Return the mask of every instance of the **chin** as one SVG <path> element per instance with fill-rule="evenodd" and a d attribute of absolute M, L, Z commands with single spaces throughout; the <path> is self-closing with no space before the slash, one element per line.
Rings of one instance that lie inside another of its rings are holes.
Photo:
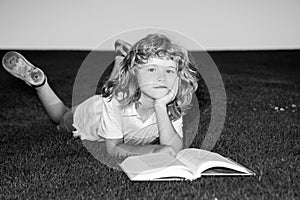
<path fill-rule="evenodd" d="M 165 94 L 153 95 L 152 98 L 155 99 L 155 100 L 160 99 L 167 95 L 167 93 Z"/>
<path fill-rule="evenodd" d="M 168 91 L 162 92 L 164 91 L 158 91 L 160 92 L 156 91 L 151 91 L 153 92 L 145 92 L 144 95 L 147 96 L 147 97 L 152 99 L 155 100 L 162 98 L 168 94 Z"/>

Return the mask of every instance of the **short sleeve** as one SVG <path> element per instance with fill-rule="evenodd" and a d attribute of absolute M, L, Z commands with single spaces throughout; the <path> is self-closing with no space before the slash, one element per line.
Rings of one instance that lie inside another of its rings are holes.
<path fill-rule="evenodd" d="M 114 116 L 118 116 L 114 112 L 118 111 L 112 107 L 117 103 L 108 100 L 107 98 L 104 98 L 99 95 L 94 95 L 96 96 L 91 97 L 83 102 L 77 106 L 73 115 L 74 119 L 73 125 L 76 130 L 72 132 L 74 137 L 79 137 L 83 140 L 100 141 L 104 141 L 105 138 L 123 138 L 121 127 L 119 120 Z"/>
<path fill-rule="evenodd" d="M 120 106 L 116 99 L 108 100 L 110 99 L 104 98 L 103 101 L 102 116 L 100 120 L 99 135 L 104 138 L 109 139 L 118 139 L 123 138 L 122 126 L 120 110 Z"/>
<path fill-rule="evenodd" d="M 76 137 L 80 137 L 82 141 L 83 140 L 92 140 L 90 141 L 104 140 L 98 135 L 99 125 L 99 120 L 102 114 L 102 109 L 101 111 L 102 104 L 102 100 L 103 99 L 98 96 L 92 96 L 77 106 L 74 112 L 73 117 L 73 127 L 77 130 L 73 131 L 73 136 Z"/>
<path fill-rule="evenodd" d="M 182 131 L 183 124 L 183 120 L 181 116 L 180 118 L 175 121 L 172 121 L 173 126 L 176 131 L 180 137 L 183 137 L 183 129 Z"/>

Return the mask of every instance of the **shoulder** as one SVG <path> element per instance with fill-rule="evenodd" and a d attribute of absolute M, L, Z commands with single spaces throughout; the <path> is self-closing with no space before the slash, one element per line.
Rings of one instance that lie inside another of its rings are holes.
<path fill-rule="evenodd" d="M 119 116 L 122 110 L 122 107 L 120 103 L 115 97 L 109 98 L 102 97 L 102 103 L 103 109 L 107 110 L 107 112 L 112 112 L 116 115 Z"/>

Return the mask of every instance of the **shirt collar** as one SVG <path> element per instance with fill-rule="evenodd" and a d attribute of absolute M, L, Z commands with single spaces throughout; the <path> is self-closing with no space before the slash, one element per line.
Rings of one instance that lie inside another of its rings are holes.
<path fill-rule="evenodd" d="M 130 105 L 124 109 L 122 111 L 122 117 L 126 117 L 135 116 L 138 118 L 141 118 L 137 111 L 134 103 L 131 105 Z M 143 126 L 146 126 L 151 124 L 156 123 L 156 116 L 154 112 L 143 124 Z"/>
<path fill-rule="evenodd" d="M 123 109 L 122 110 L 122 117 L 127 116 L 135 116 L 135 115 L 139 116 L 136 110 L 135 105 L 134 103 L 130 105 Z"/>

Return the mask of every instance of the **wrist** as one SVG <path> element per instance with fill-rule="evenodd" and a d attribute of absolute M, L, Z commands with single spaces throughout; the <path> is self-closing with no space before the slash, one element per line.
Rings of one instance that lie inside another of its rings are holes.
<path fill-rule="evenodd" d="M 166 109 L 167 106 L 164 104 L 160 102 L 155 102 L 154 105 L 154 109 Z"/>

